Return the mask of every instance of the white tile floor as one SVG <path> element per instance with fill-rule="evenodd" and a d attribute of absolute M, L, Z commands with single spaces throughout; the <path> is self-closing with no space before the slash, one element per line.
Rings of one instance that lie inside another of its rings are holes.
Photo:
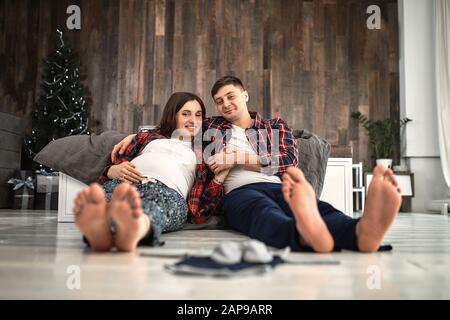
<path fill-rule="evenodd" d="M 339 265 L 282 265 L 264 275 L 225 279 L 173 275 L 164 270 L 164 264 L 176 262 L 177 258 L 145 257 L 140 254 L 166 254 L 205 253 L 221 240 L 228 239 L 239 241 L 247 239 L 241 235 L 230 231 L 216 230 L 181 231 L 164 235 L 166 246 L 159 248 L 140 248 L 138 252 L 129 254 L 110 253 L 106 254 L 94 254 L 85 249 L 74 223 L 56 223 L 56 212 L 0 210 L 0 299 L 249 299 L 450 299 L 450 224 L 448 216 L 425 214 L 400 214 L 386 238 L 394 247 L 394 251 L 374 254 L 364 254 L 345 252 L 322 255 L 302 253 L 291 254 L 292 258 L 302 262 L 339 260 Z M 70 285 L 77 284 L 69 267 L 74 266 L 80 270 L 80 289 L 69 289 Z"/>

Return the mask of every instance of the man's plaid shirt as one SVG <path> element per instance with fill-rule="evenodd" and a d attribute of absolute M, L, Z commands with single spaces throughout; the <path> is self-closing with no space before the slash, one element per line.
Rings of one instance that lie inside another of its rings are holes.
<path fill-rule="evenodd" d="M 262 171 L 270 175 L 276 175 L 280 177 L 286 171 L 289 166 L 296 166 L 298 162 L 298 150 L 295 138 L 293 136 L 292 131 L 281 118 L 266 120 L 262 119 L 258 113 L 254 112 L 250 112 L 251 118 L 255 120 L 253 126 L 245 131 L 248 140 L 256 153 L 259 155 Z M 214 174 L 205 162 L 209 159 L 204 159 L 201 163 L 197 164 L 195 181 L 188 197 L 188 204 L 190 212 L 190 219 L 192 223 L 200 224 L 205 222 L 209 216 L 220 213 L 221 205 L 220 207 L 221 198 L 224 193 L 223 186 L 214 181 Z M 227 143 L 231 137 L 232 124 L 222 117 L 213 117 L 204 121 L 202 126 L 203 134 L 203 147 L 216 152 L 220 152 Z"/>

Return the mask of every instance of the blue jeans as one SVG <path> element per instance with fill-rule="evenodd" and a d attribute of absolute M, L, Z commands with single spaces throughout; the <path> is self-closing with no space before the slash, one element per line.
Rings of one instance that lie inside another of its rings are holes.
<path fill-rule="evenodd" d="M 294 251 L 310 251 L 313 249 L 301 245 L 299 240 L 300 236 L 297 230 L 293 213 L 284 199 L 281 189 L 281 184 L 273 183 L 255 183 L 246 185 L 236 189 L 225 195 L 224 202 L 225 217 L 230 227 L 247 235 L 252 238 L 259 240 L 271 246 L 278 248 L 283 248 L 288 246 Z M 354 219 L 348 216 L 336 209 L 331 205 L 323 201 L 317 200 L 318 209 L 326 225 L 334 240 L 334 250 L 339 250 L 343 249 L 357 251 L 356 226 L 359 219 Z"/>

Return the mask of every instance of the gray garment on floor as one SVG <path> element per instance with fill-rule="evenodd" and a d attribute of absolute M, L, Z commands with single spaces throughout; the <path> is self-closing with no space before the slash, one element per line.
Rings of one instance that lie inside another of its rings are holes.
<path fill-rule="evenodd" d="M 157 180 L 155 183 L 138 184 L 134 184 L 139 192 L 141 197 L 142 206 L 144 213 L 150 217 L 152 232 L 148 239 L 141 240 L 140 244 L 156 246 L 164 244 L 160 241 L 162 232 L 167 232 L 181 230 L 187 219 L 188 209 L 186 201 L 177 191 L 168 187 Z M 113 191 L 122 182 L 118 180 L 109 180 L 103 185 L 108 203 L 110 201 Z"/>

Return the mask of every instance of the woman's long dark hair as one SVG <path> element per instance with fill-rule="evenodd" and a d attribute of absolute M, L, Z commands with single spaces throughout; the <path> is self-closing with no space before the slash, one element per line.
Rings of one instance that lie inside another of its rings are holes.
<path fill-rule="evenodd" d="M 176 92 L 171 95 L 164 108 L 160 123 L 158 129 L 161 134 L 169 138 L 170 138 L 173 132 L 177 128 L 176 116 L 177 112 L 189 101 L 196 100 L 200 104 L 202 112 L 202 119 L 204 120 L 206 116 L 206 109 L 202 100 L 196 95 L 192 93 L 186 92 Z"/>

